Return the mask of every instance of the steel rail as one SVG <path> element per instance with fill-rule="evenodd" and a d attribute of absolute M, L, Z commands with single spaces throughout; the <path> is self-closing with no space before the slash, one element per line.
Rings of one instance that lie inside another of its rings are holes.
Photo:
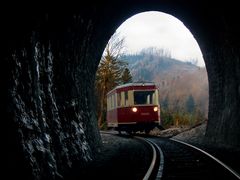
<path fill-rule="evenodd" d="M 158 171 L 156 178 L 158 180 L 160 180 L 161 179 L 163 174 L 164 160 L 164 156 L 162 151 L 160 147 L 155 143 L 151 141 L 151 143 L 155 144 L 155 146 L 158 150 L 160 154 L 160 161 Z M 149 139 L 148 141 L 150 141 Z"/>
<path fill-rule="evenodd" d="M 157 175 L 155 179 L 158 180 L 160 180 L 162 178 L 164 162 L 164 158 L 163 153 L 161 149 L 157 144 L 150 140 L 142 137 L 136 136 L 132 136 L 136 139 L 143 141 L 149 145 L 151 147 L 153 154 L 152 160 L 148 169 L 143 178 L 143 180 L 149 180 L 154 170 L 157 159 L 157 153 L 156 148 L 159 152 L 160 156 L 160 161 L 158 170 Z M 101 131 L 101 133 L 109 134 L 114 135 L 119 135 L 112 132 L 107 132 Z"/>
<path fill-rule="evenodd" d="M 240 179 L 240 175 L 235 171 L 228 166 L 224 163 L 215 157 L 203 150 L 197 147 L 182 141 L 175 139 L 169 139 L 171 140 L 185 145 L 195 149 L 203 153 L 209 157 L 217 162 L 225 168 L 237 178 Z"/>
<path fill-rule="evenodd" d="M 151 176 L 153 172 L 157 159 L 157 154 L 156 147 L 159 151 L 160 155 L 160 161 L 161 159 L 163 160 L 163 154 L 159 147 L 153 142 L 147 139 L 137 136 L 133 136 L 133 138 L 137 139 L 146 143 L 151 147 L 153 154 L 152 160 L 148 169 L 143 178 L 143 180 L 148 180 Z M 164 168 L 158 168 L 161 169 L 160 173 L 158 170 L 158 176 L 157 174 L 158 179 L 161 179 L 162 174 L 162 169 Z M 111 132 L 107 132 L 101 131 L 101 133 L 109 134 L 114 135 L 119 135 Z M 163 162 L 162 163 L 160 162 L 162 165 L 161 167 L 163 167 Z"/>
<path fill-rule="evenodd" d="M 164 158 L 163 153 L 160 147 L 154 142 L 148 139 L 140 137 L 134 136 L 134 137 L 144 141 L 149 144 L 152 148 L 153 152 L 153 156 L 152 161 L 147 172 L 146 173 L 143 179 L 144 180 L 148 180 L 151 176 L 154 170 L 157 159 L 157 151 L 156 151 L 157 149 L 160 155 L 159 165 L 157 174 L 155 179 L 158 180 L 160 180 L 162 178 L 164 163 Z"/>
<path fill-rule="evenodd" d="M 139 139 L 145 142 L 149 145 L 150 145 L 151 148 L 153 152 L 153 155 L 151 163 L 144 177 L 143 176 L 143 180 L 148 180 L 152 174 L 154 169 L 154 167 L 156 163 L 157 158 L 157 154 L 156 149 L 155 149 L 153 144 L 152 142 L 141 137 L 135 136 L 134 137 L 134 138 Z"/>

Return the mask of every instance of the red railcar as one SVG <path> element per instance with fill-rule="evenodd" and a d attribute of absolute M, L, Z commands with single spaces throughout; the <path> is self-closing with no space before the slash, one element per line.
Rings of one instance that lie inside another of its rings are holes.
<path fill-rule="evenodd" d="M 119 131 L 133 132 L 140 131 L 144 131 L 147 133 L 155 127 L 161 126 L 160 115 L 159 95 L 157 86 L 153 83 L 129 83 L 117 87 L 110 91 L 107 95 L 107 124 L 109 128 L 114 128 Z"/>

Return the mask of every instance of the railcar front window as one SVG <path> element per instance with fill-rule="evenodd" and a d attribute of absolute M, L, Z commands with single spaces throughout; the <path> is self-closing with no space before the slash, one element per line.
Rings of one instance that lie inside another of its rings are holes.
<path fill-rule="evenodd" d="M 135 105 L 148 104 L 152 104 L 156 101 L 154 99 L 155 97 L 154 92 L 156 91 L 134 91 L 134 103 Z"/>

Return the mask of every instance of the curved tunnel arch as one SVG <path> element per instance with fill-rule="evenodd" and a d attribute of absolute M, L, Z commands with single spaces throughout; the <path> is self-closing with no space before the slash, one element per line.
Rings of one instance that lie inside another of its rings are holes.
<path fill-rule="evenodd" d="M 73 162 L 89 160 L 101 144 L 95 116 L 93 90 L 96 70 L 103 51 L 110 37 L 121 23 L 129 17 L 143 11 L 154 10 L 171 14 L 183 22 L 195 37 L 201 49 L 208 73 L 209 85 L 209 118 L 206 136 L 206 140 L 217 145 L 240 146 L 240 110 L 240 54 L 239 27 L 237 27 L 237 5 L 232 2 L 225 4 L 218 2 L 213 6 L 204 1 L 162 1 L 154 0 L 150 3 L 146 0 L 136 1 L 105 1 L 100 4 L 77 5 L 78 9 L 73 12 L 61 11 L 48 13 L 23 9 L 16 11 L 10 9 L 11 14 L 3 20 L 4 32 L 2 42 L 4 46 L 1 55 L 3 62 L 1 69 L 3 79 L 1 111 L 4 118 L 2 127 L 7 127 L 6 146 L 9 154 L 7 161 L 9 172 L 20 172 L 19 176 L 24 178 L 35 177 L 54 179 L 60 174 L 65 174 L 71 167 Z M 75 10 L 77 7 L 70 6 Z"/>
<path fill-rule="evenodd" d="M 124 48 L 122 48 L 122 53 L 127 56 L 135 53 L 139 56 L 144 48 L 155 48 L 165 50 L 168 52 L 170 57 L 182 61 L 187 60 L 188 62 L 193 58 L 197 57 L 201 65 L 204 66 L 204 60 L 201 58 L 202 54 L 197 42 L 194 38 L 191 33 L 181 21 L 175 17 L 169 14 L 158 11 L 143 11 L 128 18 L 117 28 L 113 37 L 124 38 Z M 208 80 L 206 71 L 202 71 L 201 78 L 196 78 L 198 77 L 195 73 L 195 79 L 191 81 L 190 75 L 181 77 L 182 70 L 174 71 L 174 76 L 180 78 L 180 82 L 169 85 L 172 87 L 165 86 L 161 86 L 163 79 L 166 79 L 168 84 L 171 80 L 162 74 L 162 70 L 155 68 L 142 59 L 145 65 L 150 66 L 148 67 L 144 77 L 150 77 L 149 81 L 154 79 L 159 86 L 161 101 L 170 96 L 171 111 L 177 112 L 177 110 L 172 110 L 174 101 L 181 99 L 180 102 L 177 106 L 184 109 L 184 103 L 187 98 L 186 97 L 192 94 L 197 108 L 204 114 L 204 118 L 207 118 L 208 110 Z M 137 67 L 130 62 L 130 68 L 135 75 L 133 79 L 137 80 L 137 76 L 141 77 L 140 68 L 135 70 L 132 66 Z M 177 93 L 173 89 L 177 88 L 181 95 L 175 96 L 170 94 Z M 184 82 L 188 77 L 189 79 L 190 85 Z M 200 79 L 204 78 L 206 84 Z M 196 84 L 195 90 L 191 88 Z M 197 91 L 196 87 L 200 87 L 201 89 Z M 151 77 L 151 71 L 155 71 Z M 200 81 L 201 85 L 197 85 L 198 81 Z M 155 58 L 154 64 L 157 63 Z M 161 66 L 161 63 L 156 66 Z M 157 76 L 161 78 L 156 79 Z"/>
<path fill-rule="evenodd" d="M 240 137 L 240 133 L 238 132 L 239 124 L 238 119 L 239 115 L 236 104 L 239 104 L 239 71 L 237 70 L 239 66 L 239 50 L 237 38 L 238 36 L 236 33 L 238 28 L 233 24 L 237 16 L 234 16 L 234 7 L 229 5 L 224 8 L 221 4 L 216 4 L 213 6 L 205 2 L 197 2 L 185 4 L 180 2 L 178 3 L 159 3 L 154 1 L 155 3 L 148 5 L 139 3 L 131 8 L 131 4 L 125 7 L 125 16 L 121 16 L 113 20 L 113 27 L 116 27 L 115 21 L 119 25 L 125 20 L 138 13 L 146 11 L 161 11 L 172 15 L 181 20 L 190 31 L 198 43 L 203 55 L 208 74 L 209 84 L 209 116 L 206 137 L 206 141 L 219 143 L 220 144 L 234 144 L 239 146 L 238 142 Z M 231 86 L 233 89 L 230 90 Z"/>

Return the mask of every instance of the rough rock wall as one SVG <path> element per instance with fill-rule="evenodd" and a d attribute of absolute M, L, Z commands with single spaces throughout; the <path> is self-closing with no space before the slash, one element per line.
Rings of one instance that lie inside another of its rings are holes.
<path fill-rule="evenodd" d="M 198 24 L 199 29 L 198 38 L 205 62 L 208 74 L 209 84 L 209 111 L 207 128 L 205 140 L 208 142 L 217 146 L 225 146 L 240 147 L 240 113 L 239 109 L 240 103 L 240 44 L 239 27 L 236 23 L 238 18 L 237 11 L 237 5 L 233 2 L 229 3 L 219 2 L 219 3 L 202 7 L 205 8 L 204 13 L 200 14 L 201 20 Z"/>
<path fill-rule="evenodd" d="M 209 119 L 207 129 L 206 137 L 206 141 L 210 143 L 215 143 L 215 145 L 224 146 L 231 146 L 240 147 L 240 120 L 239 122 L 240 114 L 239 108 L 240 106 L 240 70 L 239 49 L 233 47 L 226 43 L 224 46 L 211 49 L 209 54 L 206 56 L 208 65 L 209 83 L 209 92 L 210 96 L 209 101 Z"/>
<path fill-rule="evenodd" d="M 25 12 L 26 9 L 12 10 L 12 6 L 1 18 L 2 27 L 1 42 L 4 45 L 1 54 L 1 109 L 2 121 L 1 130 L 8 133 L 3 136 L 5 141 L 3 146 L 6 151 L 7 161 L 1 163 L 7 166 L 9 179 L 16 174 L 24 179 L 55 179 L 60 178 L 76 163 L 80 165 L 91 159 L 101 143 L 94 111 L 94 99 L 93 92 L 94 74 L 105 45 L 117 26 L 130 15 L 147 10 L 160 10 L 174 15 L 185 23 L 197 38 L 206 62 L 209 80 L 209 118 L 207 130 L 207 139 L 212 143 L 220 143 L 238 146 L 240 141 L 239 128 L 240 77 L 239 30 L 236 26 L 238 21 L 237 10 L 232 10 L 232 6 L 239 7 L 230 3 L 224 4 L 224 8 L 216 12 L 216 6 L 211 6 L 200 1 L 189 3 L 189 1 L 168 1 L 163 3 L 157 0 L 152 4 L 142 0 L 124 3 L 120 1 L 115 5 L 106 3 L 99 6 L 92 6 L 90 10 L 81 5 L 77 6 L 79 13 L 63 13 L 68 10 L 63 8 L 57 13 L 51 13 L 35 12 L 33 7 L 32 12 Z M 58 9 L 54 5 L 54 10 Z M 228 10 L 233 13 L 228 14 Z M 73 12 L 74 6 L 71 6 Z"/>
<path fill-rule="evenodd" d="M 74 14 L 64 16 L 49 14 L 43 14 L 40 16 L 36 16 L 32 19 L 26 16 L 14 17 L 12 23 L 19 23 L 16 21 L 22 21 L 24 27 L 8 32 L 10 37 L 6 38 L 7 45 L 6 50 L 3 55 L 4 65 L 2 69 L 5 73 L 4 95 L 3 99 L 5 112 L 4 127 L 8 127 L 6 144 L 8 173 L 9 177 L 18 175 L 24 179 L 60 179 L 75 165 L 81 166 L 92 159 L 101 145 L 100 136 L 97 127 L 94 104 L 94 88 L 95 73 L 98 62 L 93 62 L 99 55 L 90 48 L 90 42 L 94 40 L 91 36 L 93 28 L 91 17 L 84 17 Z"/>

